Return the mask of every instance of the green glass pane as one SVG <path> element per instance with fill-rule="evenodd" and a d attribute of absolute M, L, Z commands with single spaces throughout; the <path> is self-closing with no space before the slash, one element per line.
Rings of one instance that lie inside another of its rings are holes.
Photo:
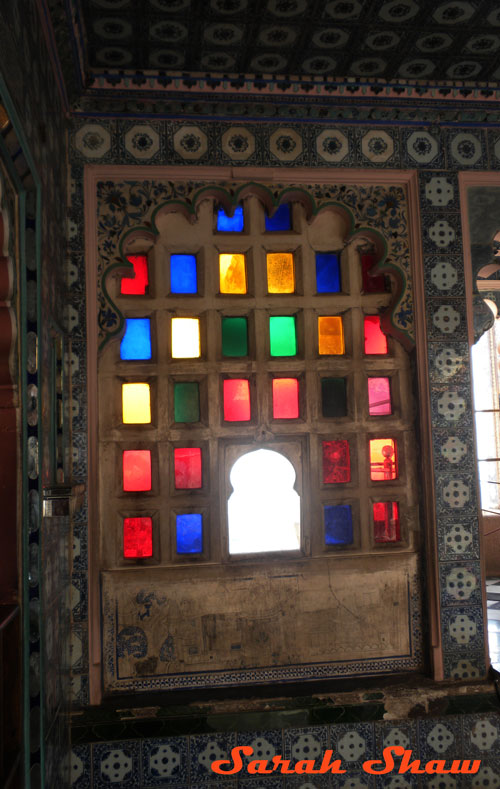
<path fill-rule="evenodd" d="M 226 317 L 222 319 L 222 355 L 228 357 L 241 357 L 248 355 L 247 320 L 245 317 Z"/>
<path fill-rule="evenodd" d="M 189 423 L 194 422 L 198 422 L 200 418 L 199 391 L 199 387 L 198 382 L 178 382 L 174 384 L 174 416 L 175 422 Z"/>
<path fill-rule="evenodd" d="M 297 352 L 295 316 L 280 316 L 278 317 L 270 317 L 270 356 L 294 356 Z"/>

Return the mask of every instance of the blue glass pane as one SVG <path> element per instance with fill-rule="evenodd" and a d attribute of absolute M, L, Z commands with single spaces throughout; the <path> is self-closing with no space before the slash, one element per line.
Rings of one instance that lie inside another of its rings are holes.
<path fill-rule="evenodd" d="M 316 253 L 316 269 L 317 293 L 335 293 L 340 292 L 341 288 L 340 275 L 340 270 L 338 253 Z"/>
<path fill-rule="evenodd" d="M 265 227 L 266 231 L 285 231 L 291 229 L 291 213 L 289 204 L 284 204 L 278 207 L 278 208 L 272 217 L 265 216 Z"/>
<path fill-rule="evenodd" d="M 187 254 L 172 254 L 170 258 L 170 281 L 171 293 L 194 294 L 198 292 L 197 283 L 197 269 L 196 256 Z"/>
<path fill-rule="evenodd" d="M 219 207 L 217 215 L 217 230 L 219 231 L 242 232 L 244 228 L 244 223 L 243 206 L 237 206 L 232 217 L 227 215 L 222 207 Z"/>
<path fill-rule="evenodd" d="M 126 329 L 120 345 L 120 358 L 123 360 L 146 360 L 151 359 L 152 354 L 151 349 L 151 343 L 150 318 L 128 318 L 126 321 Z"/>
<path fill-rule="evenodd" d="M 353 535 L 352 514 L 350 505 L 332 505 L 324 507 L 325 537 L 325 543 L 328 545 L 347 545 L 353 543 Z"/>
<path fill-rule="evenodd" d="M 203 548 L 202 527 L 202 514 L 183 514 L 176 516 L 176 549 L 178 554 L 192 554 L 201 553 Z"/>

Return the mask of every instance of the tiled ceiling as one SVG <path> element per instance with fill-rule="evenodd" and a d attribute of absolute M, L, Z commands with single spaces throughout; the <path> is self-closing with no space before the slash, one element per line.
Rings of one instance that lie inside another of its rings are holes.
<path fill-rule="evenodd" d="M 80 7 L 80 29 L 73 34 L 84 42 L 84 60 L 90 73 L 129 72 L 170 72 L 223 74 L 294 75 L 335 78 L 382 79 L 387 81 L 416 80 L 428 82 L 500 82 L 500 4 L 488 0 L 274 0 L 76 0 Z"/>

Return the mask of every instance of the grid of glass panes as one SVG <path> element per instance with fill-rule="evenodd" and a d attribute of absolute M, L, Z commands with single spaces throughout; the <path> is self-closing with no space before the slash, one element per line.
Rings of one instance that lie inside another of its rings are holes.
<path fill-rule="evenodd" d="M 189 559 L 212 561 L 224 558 L 222 530 L 228 530 L 222 480 L 229 470 L 219 468 L 221 440 L 248 442 L 262 426 L 281 442 L 300 435 L 308 442 L 308 468 L 299 470 L 308 488 L 311 540 L 302 552 L 400 550 L 408 543 L 405 521 L 408 467 L 411 460 L 411 407 L 400 390 L 410 391 L 407 355 L 380 330 L 379 310 L 391 301 L 385 278 L 370 273 L 376 257 L 339 244 L 334 249 L 306 222 L 301 204 L 282 204 L 270 218 L 257 198 L 248 198 L 231 214 L 207 201 L 201 205 L 194 233 L 181 215 L 169 215 L 169 242 L 153 253 L 128 255 L 134 275 L 120 278 L 117 297 L 126 319 L 124 333 L 102 379 L 115 381 L 113 396 L 102 405 L 101 426 L 107 417 L 114 428 L 101 434 L 101 461 L 119 469 L 117 490 L 103 495 L 104 513 L 119 512 L 120 559 L 164 564 Z"/>

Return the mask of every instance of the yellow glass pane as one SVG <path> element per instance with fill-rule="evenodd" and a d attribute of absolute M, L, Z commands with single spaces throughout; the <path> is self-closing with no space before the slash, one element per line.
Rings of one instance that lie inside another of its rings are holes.
<path fill-rule="evenodd" d="M 151 422 L 150 385 L 146 383 L 130 383 L 126 384 L 122 384 L 122 411 L 124 424 L 146 424 Z"/>
<path fill-rule="evenodd" d="M 319 353 L 320 355 L 342 355 L 345 351 L 342 317 L 337 316 L 318 317 Z"/>
<path fill-rule="evenodd" d="M 268 293 L 295 293 L 295 287 L 294 262 L 292 253 L 267 253 L 267 269 Z"/>
<path fill-rule="evenodd" d="M 220 292 L 228 294 L 247 294 L 247 288 L 245 258 L 244 254 L 219 254 L 220 281 Z"/>
<path fill-rule="evenodd" d="M 172 358 L 196 358 L 200 357 L 200 327 L 198 318 L 172 318 Z"/>

